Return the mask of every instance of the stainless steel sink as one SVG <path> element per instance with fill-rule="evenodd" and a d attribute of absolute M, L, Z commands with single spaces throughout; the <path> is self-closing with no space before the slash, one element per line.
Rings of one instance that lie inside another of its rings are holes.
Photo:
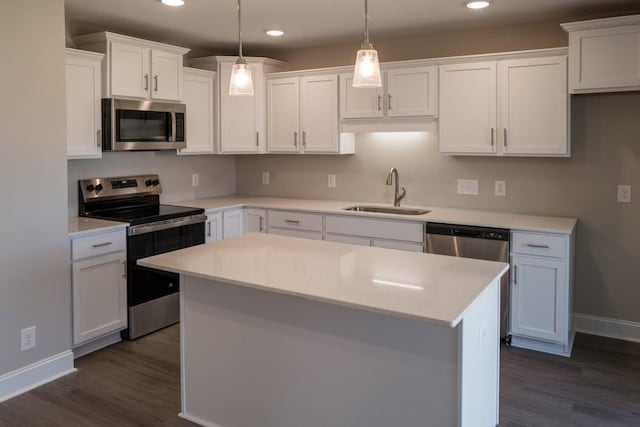
<path fill-rule="evenodd" d="M 363 212 L 384 213 L 389 214 L 412 215 L 422 215 L 431 212 L 430 210 L 396 207 L 389 207 L 373 206 L 359 205 L 346 208 L 344 210 Z"/>

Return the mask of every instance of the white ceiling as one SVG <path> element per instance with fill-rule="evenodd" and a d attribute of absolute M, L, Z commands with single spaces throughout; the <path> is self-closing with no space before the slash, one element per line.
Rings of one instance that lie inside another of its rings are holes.
<path fill-rule="evenodd" d="M 186 0 L 185 6 L 174 8 L 162 5 L 159 0 L 65 0 L 68 31 L 72 36 L 106 30 L 197 49 L 222 52 L 236 47 L 237 39 L 236 0 Z M 463 7 L 464 0 L 369 0 L 370 34 L 372 40 L 407 35 L 509 25 L 520 23 L 605 16 L 640 11 L 640 0 L 494 0 L 489 8 L 476 12 Z M 280 50 L 345 42 L 359 42 L 362 38 L 364 0 L 242 0 L 245 47 L 248 54 L 259 54 L 259 49 Z M 267 37 L 263 31 L 271 27 L 286 30 L 285 36 L 275 39 Z"/>

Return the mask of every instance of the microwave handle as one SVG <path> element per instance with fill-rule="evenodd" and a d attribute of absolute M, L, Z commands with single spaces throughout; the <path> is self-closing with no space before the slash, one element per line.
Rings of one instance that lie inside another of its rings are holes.
<path fill-rule="evenodd" d="M 171 131 L 170 142 L 175 142 L 176 140 L 176 112 L 171 112 Z"/>

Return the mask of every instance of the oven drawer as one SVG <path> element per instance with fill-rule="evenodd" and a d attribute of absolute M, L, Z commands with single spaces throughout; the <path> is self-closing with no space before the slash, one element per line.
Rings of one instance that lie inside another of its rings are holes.
<path fill-rule="evenodd" d="M 535 233 L 519 232 L 514 231 L 512 234 L 512 246 L 511 251 L 514 253 L 545 256 L 559 258 L 567 258 L 568 236 Z"/>
<path fill-rule="evenodd" d="M 71 242 L 72 256 L 73 261 L 81 259 L 118 251 L 124 251 L 126 248 L 126 231 L 124 230 L 115 231 L 83 237 L 74 238 Z"/>

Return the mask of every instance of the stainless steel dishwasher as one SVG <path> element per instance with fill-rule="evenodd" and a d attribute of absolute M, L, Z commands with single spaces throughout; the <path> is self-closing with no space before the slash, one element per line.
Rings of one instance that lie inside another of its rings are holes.
<path fill-rule="evenodd" d="M 509 263 L 510 230 L 504 229 L 437 223 L 426 223 L 426 252 L 429 253 Z M 509 271 L 502 277 L 500 289 L 501 298 L 500 311 L 500 337 L 505 339 L 506 343 L 510 345 L 510 340 L 507 334 L 508 327 Z"/>

